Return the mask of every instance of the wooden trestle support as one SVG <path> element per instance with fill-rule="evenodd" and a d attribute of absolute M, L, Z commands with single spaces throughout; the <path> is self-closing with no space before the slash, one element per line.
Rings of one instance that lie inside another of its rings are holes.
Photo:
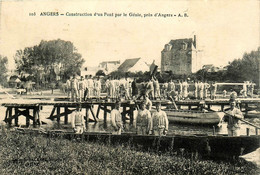
<path fill-rule="evenodd" d="M 4 104 L 4 105 L 6 108 L 6 113 L 4 121 L 10 125 L 11 127 L 13 118 L 15 121 L 15 126 L 19 126 L 19 116 L 25 116 L 26 118 L 26 126 L 29 127 L 31 119 L 33 121 L 33 125 L 35 128 L 37 124 L 40 125 L 42 124 L 40 117 L 39 112 L 41 108 L 41 105 L 37 104 L 14 104 L 10 103 L 8 104 Z M 32 114 L 32 115 L 29 114 L 33 113 Z M 14 115 L 13 113 L 14 110 Z"/>
<path fill-rule="evenodd" d="M 79 105 L 80 103 L 76 103 L 77 102 L 73 103 L 58 103 L 54 104 L 54 106 L 50 115 L 51 116 L 47 118 L 52 120 L 56 119 L 58 123 L 59 125 L 60 123 L 60 118 L 63 117 L 64 117 L 64 124 L 68 124 L 68 115 L 72 113 L 72 112 L 76 110 L 77 105 Z M 89 111 L 90 111 L 95 122 L 97 122 L 97 119 L 95 114 L 93 110 L 93 104 L 89 103 L 81 103 L 81 104 L 81 108 L 86 110 L 86 114 L 85 117 L 86 125 L 89 121 L 93 121 L 89 117 Z M 62 114 L 61 112 L 61 108 L 64 108 Z M 55 113 L 56 111 L 56 115 Z"/>

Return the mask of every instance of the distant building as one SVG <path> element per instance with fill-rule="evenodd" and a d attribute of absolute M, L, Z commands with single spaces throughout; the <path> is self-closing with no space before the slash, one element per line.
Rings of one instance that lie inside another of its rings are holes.
<path fill-rule="evenodd" d="M 131 59 L 127 59 L 119 66 L 117 70 L 121 72 L 136 72 L 143 71 L 141 72 L 149 71 L 150 69 L 149 65 L 140 58 L 135 58 Z"/>
<path fill-rule="evenodd" d="M 202 68 L 203 69 L 207 71 L 207 72 L 211 72 L 226 71 L 227 70 L 227 66 L 223 67 L 224 66 L 217 67 L 212 64 L 206 64 L 208 65 L 203 65 Z"/>
<path fill-rule="evenodd" d="M 118 68 L 120 64 L 120 60 L 116 61 L 104 61 L 99 64 L 98 68 L 99 70 L 103 70 L 105 74 L 108 74 L 116 70 L 118 69 L 116 68 Z"/>
<path fill-rule="evenodd" d="M 80 76 L 86 77 L 88 75 L 95 76 L 98 70 L 99 70 L 98 67 L 93 67 L 87 66 L 89 67 L 82 67 L 80 71 Z"/>
<path fill-rule="evenodd" d="M 164 48 L 161 52 L 161 71 L 163 72 L 167 71 L 171 71 L 175 74 L 187 74 L 194 73 L 200 69 L 200 57 L 198 54 L 196 36 L 195 34 L 194 38 L 182 39 L 172 40 L 167 44 L 166 44 Z"/>

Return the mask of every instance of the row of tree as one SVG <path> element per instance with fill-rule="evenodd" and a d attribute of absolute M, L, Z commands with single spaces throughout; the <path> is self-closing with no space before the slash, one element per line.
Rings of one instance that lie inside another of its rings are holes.
<path fill-rule="evenodd" d="M 52 83 L 58 81 L 56 80 L 64 81 L 74 74 L 80 74 L 80 69 L 84 62 L 81 55 L 77 51 L 72 42 L 58 39 L 58 40 L 45 41 L 41 41 L 40 44 L 32 47 L 27 47 L 23 50 L 19 50 L 16 52 L 15 59 L 16 68 L 19 74 L 30 74 L 32 80 L 38 84 L 45 83 Z"/>

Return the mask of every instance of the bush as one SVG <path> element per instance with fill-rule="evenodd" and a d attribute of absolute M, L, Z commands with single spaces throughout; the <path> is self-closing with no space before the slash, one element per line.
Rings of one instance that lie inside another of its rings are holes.
<path fill-rule="evenodd" d="M 0 138 L 1 159 L 0 160 L 0 174 L 84 174 L 254 174 L 256 170 L 256 167 L 250 163 L 244 161 L 240 161 L 232 163 L 228 162 L 216 162 L 209 160 L 203 160 L 186 158 L 182 156 L 166 154 L 157 154 L 153 152 L 139 152 L 130 147 L 117 145 L 118 146 L 106 145 L 99 143 L 89 143 L 76 141 L 72 141 L 56 138 L 46 138 L 42 136 L 32 135 L 12 134 L 8 133 L 7 135 Z"/>

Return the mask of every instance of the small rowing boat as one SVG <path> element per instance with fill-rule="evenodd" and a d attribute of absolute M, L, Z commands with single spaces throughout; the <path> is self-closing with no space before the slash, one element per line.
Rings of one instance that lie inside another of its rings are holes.
<path fill-rule="evenodd" d="M 163 110 L 165 111 L 168 117 L 169 122 L 176 123 L 192 124 L 205 125 L 216 125 L 219 123 L 221 119 L 218 113 L 218 112 L 209 111 L 189 110 L 182 110 L 168 109 Z"/>

